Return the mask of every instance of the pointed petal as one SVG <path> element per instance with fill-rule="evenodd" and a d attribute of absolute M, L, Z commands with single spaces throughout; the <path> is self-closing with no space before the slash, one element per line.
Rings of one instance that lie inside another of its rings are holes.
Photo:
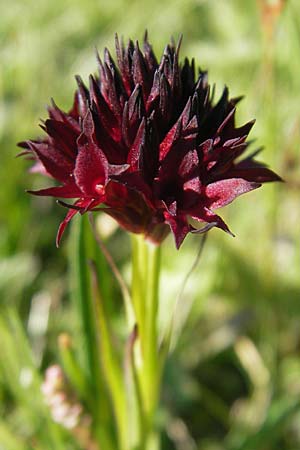
<path fill-rule="evenodd" d="M 140 85 L 136 85 L 131 95 L 128 100 L 125 104 L 123 112 L 122 123 L 122 136 L 127 146 L 130 147 L 134 140 L 138 129 L 140 125 L 143 118 L 145 119 L 145 110 L 144 103 L 142 95 L 142 89 Z"/>
<path fill-rule="evenodd" d="M 177 215 L 175 216 L 171 214 L 167 211 L 164 212 L 165 221 L 170 227 L 173 234 L 175 241 L 176 247 L 178 250 L 186 236 L 192 229 L 191 225 L 189 225 L 184 215 Z"/>
<path fill-rule="evenodd" d="M 143 45 L 143 48 L 145 56 L 145 62 L 147 66 L 149 72 L 153 75 L 158 66 L 158 63 L 154 53 L 152 49 L 152 46 L 149 44 L 147 31 L 145 33 Z"/>
<path fill-rule="evenodd" d="M 88 209 L 92 209 L 96 202 L 95 203 L 94 199 L 86 198 L 88 199 L 82 199 L 78 200 L 73 204 L 75 205 L 70 205 L 70 208 L 65 218 L 61 223 L 58 230 L 56 238 L 56 245 L 58 248 L 61 240 L 61 239 L 66 227 L 73 217 L 79 212 L 82 214 L 86 212 Z M 69 206 L 67 205 L 62 202 L 63 206 Z"/>
<path fill-rule="evenodd" d="M 72 129 L 77 135 L 80 134 L 79 113 L 78 108 L 77 93 L 75 93 L 73 105 L 72 109 L 67 113 L 61 110 L 56 104 L 52 98 L 51 101 L 51 106 L 47 107 L 49 114 L 50 120 L 54 120 L 54 121 L 63 123 Z"/>
<path fill-rule="evenodd" d="M 116 117 L 111 110 L 105 100 L 96 81 L 93 76 L 90 76 L 90 93 L 91 99 L 95 106 L 95 109 L 99 118 L 100 118 L 101 124 L 105 129 L 109 136 L 111 136 L 115 141 L 119 142 L 121 136 L 118 121 Z"/>
<path fill-rule="evenodd" d="M 72 172 L 74 167 L 74 163 L 63 153 L 57 149 L 46 142 L 36 143 L 38 142 L 28 141 L 30 147 L 32 151 L 36 154 L 38 158 L 44 166 L 46 170 L 53 178 L 63 182 L 68 180 L 70 175 Z"/>
<path fill-rule="evenodd" d="M 67 214 L 65 218 L 61 223 L 58 230 L 56 238 L 56 246 L 58 249 L 61 239 L 66 227 L 70 221 L 78 212 L 78 211 L 74 209 L 70 209 Z"/>
<path fill-rule="evenodd" d="M 39 196 L 51 196 L 61 198 L 77 198 L 82 196 L 82 193 L 75 183 L 71 184 L 67 184 L 69 185 L 51 187 L 35 191 L 29 190 L 26 192 Z"/>
<path fill-rule="evenodd" d="M 119 41 L 118 37 L 116 34 L 115 43 L 117 58 L 118 63 L 122 80 L 124 86 L 128 96 L 130 96 L 134 86 L 132 78 L 132 73 L 131 69 L 132 65 L 132 57 L 134 50 L 134 45 L 132 41 L 129 41 L 127 48 L 125 49 L 123 40 Z"/>
<path fill-rule="evenodd" d="M 205 118 L 202 125 L 203 133 L 207 138 L 213 136 L 216 132 L 218 128 L 222 123 L 226 116 L 226 111 L 228 104 L 228 89 L 229 88 L 225 87 L 221 96 L 218 102 L 210 111 Z"/>
<path fill-rule="evenodd" d="M 142 146 L 145 145 L 146 122 L 144 117 L 141 123 L 137 132 L 135 139 L 131 148 L 128 155 L 127 162 L 130 165 L 130 169 L 132 172 L 136 171 L 140 168 L 140 164 L 141 156 Z"/>
<path fill-rule="evenodd" d="M 256 167 L 258 168 L 240 169 L 236 169 L 234 168 L 229 171 L 226 174 L 226 176 L 234 177 L 235 176 L 244 178 L 246 180 L 253 180 L 258 183 L 272 182 L 277 181 L 283 181 L 282 178 L 275 173 L 271 170 L 265 167 Z"/>
<path fill-rule="evenodd" d="M 156 70 L 154 74 L 151 90 L 147 100 L 146 107 L 147 113 L 150 114 L 159 99 L 160 77 L 160 74 L 158 70 Z"/>
<path fill-rule="evenodd" d="M 163 122 L 168 122 L 172 114 L 171 92 L 169 83 L 166 76 L 163 73 L 160 78 L 159 100 L 159 107 Z"/>
<path fill-rule="evenodd" d="M 261 186 L 261 184 L 254 182 L 250 182 L 245 180 L 241 178 L 232 178 L 228 179 L 217 181 L 208 185 L 205 189 L 205 196 L 207 199 L 207 203 L 210 209 L 214 210 L 224 206 L 232 202 L 238 196 L 248 192 L 257 188 Z"/>
<path fill-rule="evenodd" d="M 236 108 L 234 107 L 225 118 L 219 127 L 217 131 L 217 134 L 221 134 L 221 133 L 226 126 L 230 123 L 234 126 L 234 117 L 236 110 Z"/>
<path fill-rule="evenodd" d="M 183 157 L 178 168 L 178 176 L 183 180 L 187 182 L 189 181 L 198 175 L 199 175 L 199 159 L 198 154 L 196 149 L 191 149 L 193 150 L 188 151 Z"/>
<path fill-rule="evenodd" d="M 248 158 L 238 163 L 231 169 L 225 174 L 233 177 L 238 177 L 243 178 L 249 181 L 254 181 L 259 183 L 268 182 L 279 181 L 283 181 L 282 178 L 275 173 L 267 167 L 260 163 L 250 158 Z"/>
<path fill-rule="evenodd" d="M 100 193 L 102 196 L 103 192 L 100 192 L 106 184 L 108 175 L 108 163 L 106 158 L 101 149 L 91 142 L 79 146 L 79 152 L 76 161 L 74 172 L 76 183 L 82 191 L 85 194 L 89 196 L 96 196 Z"/>
<path fill-rule="evenodd" d="M 78 108 L 80 112 L 80 115 L 83 116 L 85 115 L 88 109 L 89 103 L 89 92 L 82 79 L 79 75 L 76 75 L 75 77 L 78 87 L 76 100 L 78 101 Z"/>
<path fill-rule="evenodd" d="M 222 219 L 222 218 L 210 210 L 209 208 L 205 207 L 201 207 L 197 209 L 196 208 L 188 213 L 192 218 L 196 220 L 201 222 L 205 222 L 223 230 L 224 231 L 234 237 L 233 233 L 230 230 L 227 225 Z"/>
<path fill-rule="evenodd" d="M 74 161 L 77 153 L 77 146 L 76 141 L 79 135 L 80 134 L 75 132 L 72 128 L 66 124 L 52 119 L 48 119 L 45 123 L 46 130 L 49 135 L 53 140 L 53 145 L 61 149 L 63 153 L 73 161 Z"/>
<path fill-rule="evenodd" d="M 144 99 L 146 100 L 149 94 L 150 89 L 147 70 L 146 67 L 144 58 L 139 48 L 138 42 L 136 42 L 136 43 L 133 55 L 132 66 L 133 82 L 134 80 L 135 85 L 139 84 L 142 88 Z"/>
<path fill-rule="evenodd" d="M 179 137 L 182 129 L 181 121 L 179 119 L 167 134 L 162 142 L 161 142 L 159 150 L 159 160 L 162 161 L 166 156 Z"/>

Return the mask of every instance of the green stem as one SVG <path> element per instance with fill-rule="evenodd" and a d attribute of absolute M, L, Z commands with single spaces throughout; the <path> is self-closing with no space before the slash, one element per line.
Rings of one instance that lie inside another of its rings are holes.
<path fill-rule="evenodd" d="M 135 315 L 136 323 L 138 327 L 138 331 L 140 338 L 140 343 L 142 347 L 142 354 L 144 350 L 143 347 L 145 340 L 144 332 L 146 331 L 145 324 L 145 301 L 144 297 L 145 291 L 145 282 L 146 272 L 145 267 L 147 264 L 145 250 L 143 240 L 143 236 L 139 235 L 132 235 L 132 291 L 131 289 L 132 302 Z"/>
<path fill-rule="evenodd" d="M 161 251 L 160 246 L 155 245 L 144 240 L 144 236 L 138 235 L 132 235 L 132 299 L 138 331 L 138 345 L 135 352 L 135 362 L 137 377 L 138 388 L 141 394 L 142 411 L 139 412 L 143 417 L 143 440 L 141 444 L 141 448 L 146 449 L 158 448 L 158 443 L 153 444 L 153 421 L 159 398 L 160 379 L 157 324 L 158 316 L 159 282 L 160 271 Z"/>
<path fill-rule="evenodd" d="M 145 345 L 145 358 L 147 377 L 148 377 L 149 413 L 152 416 L 156 407 L 159 392 L 158 379 L 158 334 L 157 327 L 158 311 L 159 289 L 159 280 L 161 255 L 160 246 L 156 246 L 148 242 L 148 275 L 146 287 L 146 321 L 147 329 L 146 333 L 147 339 Z"/>

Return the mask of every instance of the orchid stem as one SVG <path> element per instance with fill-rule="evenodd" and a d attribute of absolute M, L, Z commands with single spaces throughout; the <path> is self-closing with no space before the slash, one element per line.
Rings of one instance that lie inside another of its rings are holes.
<path fill-rule="evenodd" d="M 145 250 L 144 252 L 142 237 L 139 235 L 133 235 L 132 238 L 132 290 L 131 294 L 132 298 L 132 302 L 135 315 L 136 323 L 138 327 L 138 331 L 140 339 L 140 345 L 143 347 L 145 339 L 144 337 L 145 329 L 145 301 L 144 297 L 145 291 Z M 142 347 L 142 352 L 144 350 Z"/>
<path fill-rule="evenodd" d="M 138 332 L 138 337 L 137 344 L 134 355 L 137 374 L 136 381 L 142 397 L 142 411 L 144 423 L 143 440 L 142 448 L 146 450 L 158 449 L 158 440 L 153 438 L 153 421 L 158 402 L 160 378 L 158 346 L 158 334 L 157 330 L 158 312 L 159 286 L 161 251 L 160 247 L 144 240 L 144 236 L 138 235 L 132 235 L 132 299 L 136 320 Z"/>
<path fill-rule="evenodd" d="M 157 327 L 158 311 L 159 283 L 160 267 L 161 253 L 160 246 L 157 246 L 147 242 L 148 248 L 148 273 L 146 297 L 146 315 L 148 328 L 146 333 L 147 335 L 146 347 L 147 371 L 149 379 L 149 387 L 148 385 L 150 402 L 149 406 L 151 415 L 152 414 L 158 400 L 158 376 L 157 378 L 158 370 L 158 344 Z"/>

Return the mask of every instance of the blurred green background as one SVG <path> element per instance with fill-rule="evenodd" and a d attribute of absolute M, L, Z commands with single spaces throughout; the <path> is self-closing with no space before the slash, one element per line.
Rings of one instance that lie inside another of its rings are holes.
<path fill-rule="evenodd" d="M 196 64 L 209 71 L 210 83 L 216 83 L 218 93 L 227 84 L 233 97 L 244 93 L 245 98 L 238 108 L 239 123 L 255 118 L 257 122 L 251 135 L 254 141 L 252 148 L 265 146 L 261 158 L 285 179 L 285 184 L 265 186 L 228 206 L 221 214 L 237 237 L 233 239 L 216 229 L 210 232 L 202 256 L 187 285 L 178 306 L 178 335 L 185 319 L 184 329 L 168 362 L 162 396 L 161 421 L 164 449 L 193 450 L 296 450 L 300 448 L 300 180 L 300 0 L 242 0 L 153 0 L 149 1 L 41 0 L 0 0 L 0 145 L 1 149 L 0 166 L 0 418 L 0 450 L 56 449 L 76 448 L 67 434 L 50 420 L 40 394 L 41 375 L 47 366 L 58 361 L 57 336 L 66 330 L 81 345 L 77 314 L 71 299 L 68 278 L 68 247 L 72 246 L 66 232 L 60 250 L 55 249 L 55 236 L 58 225 L 65 212 L 54 200 L 29 196 L 24 190 L 46 186 L 41 176 L 28 174 L 29 162 L 17 157 L 16 142 L 43 134 L 38 126 L 39 119 L 47 117 L 45 107 L 52 96 L 63 109 L 70 108 L 75 85 L 74 74 L 81 74 L 84 79 L 96 71 L 95 46 L 101 53 L 105 46 L 113 50 L 115 32 L 127 38 L 142 40 L 145 27 L 158 57 L 171 36 L 184 35 L 181 56 L 195 57 Z M 164 272 L 162 280 L 161 327 L 166 322 L 188 268 L 193 264 L 200 241 L 198 236 L 189 236 L 178 253 L 170 236 L 164 246 Z M 129 244 L 127 236 L 119 229 L 106 242 L 126 276 L 128 270 Z"/>

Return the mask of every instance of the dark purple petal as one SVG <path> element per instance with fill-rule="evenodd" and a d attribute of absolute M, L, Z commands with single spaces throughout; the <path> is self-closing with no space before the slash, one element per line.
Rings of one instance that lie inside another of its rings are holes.
<path fill-rule="evenodd" d="M 76 183 L 85 195 L 92 196 L 103 195 L 105 185 L 106 185 L 108 177 L 108 163 L 106 158 L 101 149 L 91 142 L 84 144 L 79 147 L 79 152 L 76 161 L 76 165 L 74 171 L 74 175 Z"/>
<path fill-rule="evenodd" d="M 227 225 L 221 218 L 221 217 L 216 214 L 206 207 L 202 207 L 197 210 L 190 211 L 189 215 L 194 219 L 201 222 L 205 222 L 223 230 L 232 236 L 234 236 L 232 232 L 230 230 Z"/>
<path fill-rule="evenodd" d="M 264 166 L 263 164 L 251 159 L 246 159 L 236 164 L 228 171 L 228 175 L 234 177 L 240 177 L 250 181 L 255 181 L 259 183 L 268 182 L 278 181 L 282 181 L 282 178 L 275 173 L 270 169 Z"/>
<path fill-rule="evenodd" d="M 78 212 L 78 211 L 74 209 L 70 209 L 67 214 L 65 218 L 61 223 L 58 230 L 56 238 L 56 245 L 58 248 L 61 240 L 61 239 L 66 227 L 71 220 Z"/>
<path fill-rule="evenodd" d="M 49 113 L 50 119 L 66 124 L 68 127 L 72 128 L 73 131 L 79 135 L 81 131 L 79 122 L 78 121 L 79 115 L 78 106 L 77 93 L 75 93 L 73 106 L 69 113 L 66 113 L 59 108 L 58 107 L 55 103 L 53 99 L 51 101 L 51 106 L 48 107 L 48 111 Z"/>
<path fill-rule="evenodd" d="M 137 132 L 135 140 L 133 144 L 130 149 L 128 156 L 127 161 L 130 167 L 130 171 L 134 172 L 138 170 L 139 170 L 140 166 L 141 154 L 142 150 L 142 146 L 145 145 L 146 126 L 146 122 L 144 118 Z"/>
<path fill-rule="evenodd" d="M 143 48 L 145 56 L 145 62 L 147 66 L 148 71 L 152 76 L 153 77 L 155 71 L 158 66 L 158 63 L 152 48 L 148 40 L 148 35 L 146 31 L 145 33 L 143 45 Z"/>
<path fill-rule="evenodd" d="M 103 128 L 104 128 L 106 132 L 114 141 L 119 142 L 121 138 L 120 128 L 119 126 L 119 122 L 117 118 L 111 110 L 108 105 L 101 93 L 100 89 L 93 76 L 90 76 L 90 94 L 91 100 L 95 106 L 100 123 Z"/>
<path fill-rule="evenodd" d="M 144 102 L 142 96 L 142 90 L 140 85 L 136 85 L 134 90 L 126 103 L 123 111 L 122 126 L 122 136 L 125 143 L 129 148 L 132 145 L 142 120 L 145 120 L 145 111 Z"/>
<path fill-rule="evenodd" d="M 31 150 L 35 153 L 37 157 L 44 166 L 47 172 L 54 178 L 62 182 L 67 181 L 72 173 L 74 168 L 74 164 L 67 155 L 57 148 L 50 144 L 46 142 L 42 143 L 38 143 L 29 141 L 28 143 Z"/>
<path fill-rule="evenodd" d="M 73 184 L 67 184 L 63 186 L 51 187 L 35 191 L 29 190 L 28 192 L 35 195 L 42 196 L 51 196 L 61 198 L 77 198 L 82 196 L 83 194 L 79 188 L 77 187 L 75 183 L 71 183 Z"/>
<path fill-rule="evenodd" d="M 168 154 L 172 147 L 178 139 L 181 134 L 182 127 L 181 122 L 179 119 L 176 123 L 167 134 L 162 142 L 161 141 L 159 152 L 159 160 L 162 161 L 166 156 Z"/>
<path fill-rule="evenodd" d="M 64 153 L 66 157 L 69 157 L 71 161 L 75 161 L 77 153 L 77 145 L 76 141 L 80 133 L 74 131 L 72 127 L 62 122 L 57 121 L 52 119 L 48 119 L 45 123 L 45 127 L 47 132 L 51 137 L 55 143 L 56 146 Z"/>
<path fill-rule="evenodd" d="M 233 201 L 238 196 L 248 192 L 257 188 L 261 186 L 261 184 L 254 182 L 250 182 L 245 180 L 241 178 L 233 178 L 229 179 L 222 180 L 212 183 L 205 187 L 205 192 L 206 204 L 213 210 L 225 206 Z"/>
<path fill-rule="evenodd" d="M 151 82 L 148 73 L 144 58 L 139 48 L 138 42 L 136 42 L 135 48 L 133 53 L 132 64 L 132 68 L 133 80 L 135 85 L 140 85 L 142 89 L 144 99 L 146 100 L 149 94 L 151 87 Z"/>
<path fill-rule="evenodd" d="M 186 236 L 192 229 L 191 225 L 187 223 L 186 217 L 182 215 L 178 215 L 174 216 L 167 211 L 165 211 L 164 214 L 165 219 L 166 223 L 170 226 L 172 232 L 175 240 L 176 247 L 178 250 Z"/>

